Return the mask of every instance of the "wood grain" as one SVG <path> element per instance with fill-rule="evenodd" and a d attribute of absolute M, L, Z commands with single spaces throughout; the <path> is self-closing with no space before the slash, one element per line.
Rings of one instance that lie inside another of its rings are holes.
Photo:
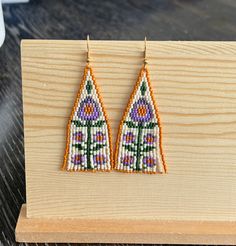
<path fill-rule="evenodd" d="M 23 204 L 16 229 L 16 240 L 19 242 L 53 242 L 64 243 L 66 242 L 75 243 L 131 243 L 180 244 L 194 244 L 235 245 L 236 241 L 236 222 L 224 222 L 176 221 L 166 221 L 124 220 L 108 220 L 102 219 L 98 220 L 90 219 L 72 219 L 26 218 L 26 206 Z"/>
<path fill-rule="evenodd" d="M 163 127 L 163 147 L 169 172 L 167 175 L 133 175 L 114 172 L 109 174 L 103 173 L 69 173 L 60 171 L 65 145 L 66 126 L 84 69 L 86 57 L 86 41 L 76 41 L 24 40 L 22 44 L 22 65 L 25 141 L 27 200 L 27 218 L 48 217 L 61 217 L 114 219 L 182 220 L 235 221 L 236 193 L 236 88 L 236 42 L 148 42 L 147 56 L 149 61 L 150 77 L 158 104 Z M 111 124 L 114 145 L 118 125 L 142 64 L 143 42 L 137 41 L 90 41 L 93 70 L 98 83 Z"/>
<path fill-rule="evenodd" d="M 236 40 L 235 24 L 236 20 L 236 0 L 192 1 L 179 0 L 171 1 L 144 1 L 140 0 L 118 1 L 105 0 L 101 2 L 94 0 L 87 1 L 79 0 L 41 0 L 39 1 L 30 1 L 26 4 L 3 4 L 3 8 L 6 32 L 5 42 L 0 49 L 0 103 L 1 107 L 0 114 L 0 135 L 1 139 L 0 150 L 1 165 L 0 170 L 0 207 L 0 244 L 12 246 L 16 245 L 14 233 L 16 223 L 22 203 L 25 203 L 25 167 L 22 98 L 20 61 L 20 42 L 21 38 L 42 39 L 84 39 L 87 33 L 91 34 L 91 39 L 136 40 L 143 40 L 144 35 L 153 40 L 214 40 L 223 41 Z"/>

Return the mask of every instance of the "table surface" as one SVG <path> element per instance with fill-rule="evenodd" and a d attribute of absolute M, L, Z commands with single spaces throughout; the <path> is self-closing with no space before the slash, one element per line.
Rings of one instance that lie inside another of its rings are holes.
<path fill-rule="evenodd" d="M 0 49 L 0 164 L 0 245 L 16 245 L 14 231 L 21 204 L 25 202 L 24 144 L 23 125 L 22 96 L 20 66 L 20 39 L 85 39 L 86 34 L 90 34 L 91 39 L 143 40 L 145 35 L 151 40 L 236 40 L 236 0 L 193 0 L 189 1 L 183 0 L 149 0 L 145 1 L 137 0 L 98 1 L 94 0 L 65 0 L 32 0 L 27 4 L 18 4 L 4 5 L 3 8 L 6 27 L 6 39 L 4 44 Z"/>

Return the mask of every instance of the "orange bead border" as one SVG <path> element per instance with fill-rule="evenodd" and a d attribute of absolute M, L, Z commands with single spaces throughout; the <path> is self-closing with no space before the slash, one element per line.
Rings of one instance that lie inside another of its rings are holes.
<path fill-rule="evenodd" d="M 119 172 L 130 173 L 155 174 L 159 173 L 160 174 L 164 172 L 157 172 L 159 171 L 153 172 L 133 171 L 119 170 L 117 166 L 118 160 L 119 149 L 121 138 L 122 130 L 124 122 L 127 116 L 132 104 L 134 96 L 135 96 L 137 91 L 139 87 L 144 73 L 146 72 L 147 81 L 149 86 L 151 98 L 153 102 L 155 113 L 158 120 L 159 134 L 159 142 L 160 154 L 163 167 L 165 173 L 167 173 L 167 167 L 164 156 L 163 152 L 162 141 L 162 130 L 160 118 L 159 116 L 157 104 L 153 94 L 153 90 L 152 89 L 150 80 L 149 73 L 147 66 L 143 66 L 140 71 L 137 81 L 135 85 L 132 93 L 125 110 L 122 118 L 120 122 L 116 141 L 116 147 L 114 159 L 115 163 L 114 165 L 114 169 Z"/>
<path fill-rule="evenodd" d="M 111 137 L 111 129 L 109 124 L 108 121 L 107 115 L 105 110 L 104 107 L 103 101 L 99 91 L 98 86 L 91 67 L 88 63 L 84 70 L 84 74 L 75 100 L 72 111 L 70 115 L 69 121 L 67 125 L 66 145 L 65 153 L 64 156 L 64 160 L 63 164 L 61 168 L 62 171 L 75 172 L 110 172 L 113 168 L 114 164 L 113 163 L 113 155 Z M 104 115 L 105 121 L 107 125 L 108 132 L 108 136 L 110 155 L 110 167 L 112 167 L 108 170 L 67 170 L 67 162 L 69 153 L 70 139 L 71 122 L 73 118 L 75 112 L 84 87 L 85 86 L 86 78 L 88 70 L 90 70 L 90 74 L 91 74 L 98 97 L 99 100 L 101 105 L 102 111 Z"/>

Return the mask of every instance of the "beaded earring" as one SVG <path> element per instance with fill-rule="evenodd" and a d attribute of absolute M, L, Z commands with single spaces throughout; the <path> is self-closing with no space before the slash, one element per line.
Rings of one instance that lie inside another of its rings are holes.
<path fill-rule="evenodd" d="M 110 171 L 112 168 L 112 161 L 111 140 L 110 127 L 108 123 L 107 117 L 94 75 L 90 63 L 89 35 L 87 37 L 87 64 L 84 71 L 84 75 L 76 98 L 67 128 L 67 139 L 63 165 L 61 170 L 72 171 Z"/>
<path fill-rule="evenodd" d="M 147 66 L 146 47 L 146 39 L 145 37 L 144 60 L 144 64 L 141 70 L 137 81 L 120 124 L 116 143 L 115 162 L 115 170 L 124 172 L 133 173 L 139 172 L 142 173 L 150 173 L 150 174 L 167 172 L 167 168 L 164 159 L 162 144 L 161 126 L 157 108 L 150 82 L 149 73 Z"/>

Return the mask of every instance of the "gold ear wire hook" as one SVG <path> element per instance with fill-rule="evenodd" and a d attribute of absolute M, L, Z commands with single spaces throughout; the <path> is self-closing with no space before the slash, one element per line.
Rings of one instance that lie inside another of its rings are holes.
<path fill-rule="evenodd" d="M 148 65 L 147 58 L 147 39 L 145 35 L 144 44 L 144 68 L 146 68 L 147 63 Z"/>
<path fill-rule="evenodd" d="M 87 63 L 89 66 L 90 60 L 90 55 L 89 42 L 90 38 L 89 40 L 89 35 L 87 35 Z"/>

